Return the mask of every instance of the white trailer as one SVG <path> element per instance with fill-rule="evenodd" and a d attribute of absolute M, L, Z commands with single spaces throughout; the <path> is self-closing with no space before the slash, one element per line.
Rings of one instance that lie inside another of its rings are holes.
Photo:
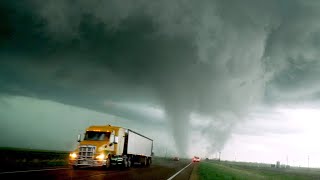
<path fill-rule="evenodd" d="M 136 132 L 129 129 L 128 129 L 126 134 L 125 145 L 127 147 L 124 147 L 125 151 L 124 154 L 126 154 L 129 158 L 130 156 L 131 162 L 132 164 L 137 163 L 138 163 L 144 166 L 149 166 L 152 162 L 152 160 L 153 140 Z"/>

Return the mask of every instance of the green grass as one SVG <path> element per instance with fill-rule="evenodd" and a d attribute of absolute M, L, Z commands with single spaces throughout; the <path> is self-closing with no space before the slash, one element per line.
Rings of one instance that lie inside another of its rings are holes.
<path fill-rule="evenodd" d="M 0 171 L 22 170 L 25 169 L 34 169 L 52 167 L 63 166 L 67 166 L 68 164 L 68 157 L 69 153 L 67 152 L 61 151 L 39 150 L 32 149 L 12 148 L 5 148 L 1 147 L 0 150 Z"/>
<path fill-rule="evenodd" d="M 64 151 L 52 150 L 36 149 L 23 148 L 9 147 L 0 147 L 0 151 L 17 151 L 32 152 L 42 152 L 57 153 L 68 153 L 70 152 Z"/>
<path fill-rule="evenodd" d="M 199 179 L 202 180 L 202 179 L 205 180 L 215 179 L 220 180 L 229 180 L 248 179 L 264 179 L 264 177 L 258 174 L 253 173 L 249 171 L 237 169 L 222 165 L 218 164 L 205 162 L 201 162 L 199 165 L 198 170 Z"/>
<path fill-rule="evenodd" d="M 264 167 L 243 166 L 227 164 L 216 162 L 200 162 L 198 169 L 198 175 L 200 180 L 212 180 L 210 179 L 217 180 L 257 180 L 261 179 L 284 180 L 295 180 L 320 179 L 320 170 L 311 170 L 291 168 L 290 169 L 280 168 L 281 169 Z"/>

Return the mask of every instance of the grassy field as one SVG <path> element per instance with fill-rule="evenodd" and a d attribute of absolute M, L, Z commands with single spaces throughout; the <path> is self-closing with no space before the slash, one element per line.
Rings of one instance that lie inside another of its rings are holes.
<path fill-rule="evenodd" d="M 281 168 L 261 167 L 233 165 L 220 162 L 206 161 L 208 162 L 200 162 L 198 169 L 198 175 L 200 180 L 214 179 L 221 180 L 257 180 L 262 179 L 283 180 L 303 180 L 316 179 L 320 179 L 320 169 L 292 168 Z"/>
<path fill-rule="evenodd" d="M 37 150 L 31 149 L 9 148 L 0 148 L 0 171 L 22 170 L 29 169 L 33 169 L 53 167 L 62 166 L 67 166 L 68 162 L 68 158 L 69 152 L 57 151 Z"/>

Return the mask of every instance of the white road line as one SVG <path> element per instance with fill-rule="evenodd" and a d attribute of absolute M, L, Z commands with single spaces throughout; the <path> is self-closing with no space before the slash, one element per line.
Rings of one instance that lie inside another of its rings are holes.
<path fill-rule="evenodd" d="M 46 169 L 32 170 L 18 171 L 14 171 L 4 172 L 0 172 L 0 175 L 4 174 L 8 174 L 21 173 L 32 172 L 47 171 L 60 170 L 67 169 L 71 169 L 69 168 L 56 168 L 54 169 Z"/>
<path fill-rule="evenodd" d="M 191 163 L 187 165 L 187 166 L 183 168 L 179 171 L 169 178 L 166 180 L 171 180 L 181 172 L 193 163 L 191 161 Z"/>

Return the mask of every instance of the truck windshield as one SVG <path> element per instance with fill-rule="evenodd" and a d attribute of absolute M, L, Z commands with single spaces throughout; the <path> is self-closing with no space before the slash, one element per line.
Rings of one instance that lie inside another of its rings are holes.
<path fill-rule="evenodd" d="M 85 135 L 84 140 L 92 140 L 99 141 L 108 140 L 110 135 L 110 132 L 99 132 L 91 131 L 87 131 Z"/>

